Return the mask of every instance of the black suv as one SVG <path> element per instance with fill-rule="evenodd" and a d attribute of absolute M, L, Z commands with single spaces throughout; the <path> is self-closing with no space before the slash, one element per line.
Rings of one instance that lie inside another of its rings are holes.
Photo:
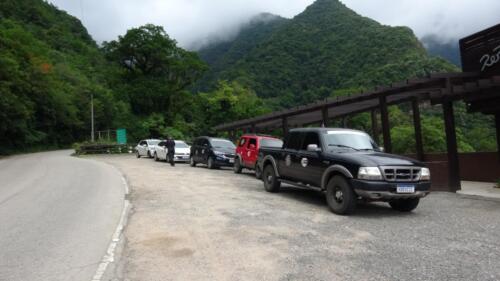
<path fill-rule="evenodd" d="M 363 132 L 354 130 L 322 128 L 292 129 L 286 138 L 282 148 L 261 148 L 258 157 L 258 164 L 263 172 L 262 178 L 267 191 L 272 192 L 279 191 L 281 183 L 285 183 L 300 187 L 318 190 L 326 192 L 326 199 L 331 210 L 338 214 L 347 214 L 353 212 L 359 199 L 364 199 L 368 201 L 384 201 L 389 203 L 392 208 L 401 211 L 411 211 L 417 207 L 420 199 L 428 194 L 431 185 L 429 169 L 421 162 L 400 156 L 384 153 L 380 150 L 370 136 Z"/>
<path fill-rule="evenodd" d="M 190 165 L 193 167 L 197 165 L 198 163 L 207 164 L 208 168 L 212 169 L 225 166 L 231 167 L 234 165 L 235 155 L 235 145 L 230 141 L 226 139 L 206 137 L 200 137 L 196 139 L 191 147 L 190 156 Z"/>

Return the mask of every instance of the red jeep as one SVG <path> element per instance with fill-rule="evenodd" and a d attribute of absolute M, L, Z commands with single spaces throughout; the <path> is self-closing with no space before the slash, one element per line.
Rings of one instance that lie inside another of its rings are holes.
<path fill-rule="evenodd" d="M 257 178 L 260 179 L 261 175 L 261 171 L 256 167 L 257 159 L 260 147 L 268 147 L 281 148 L 283 144 L 282 140 L 269 136 L 258 135 L 252 134 L 244 135 L 237 141 L 236 155 L 234 167 L 234 173 L 241 173 L 243 168 L 254 170 Z"/>

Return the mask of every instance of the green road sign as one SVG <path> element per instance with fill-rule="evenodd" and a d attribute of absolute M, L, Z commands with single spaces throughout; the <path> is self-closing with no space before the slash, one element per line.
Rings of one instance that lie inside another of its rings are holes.
<path fill-rule="evenodd" d="M 117 129 L 116 132 L 116 139 L 118 144 L 127 144 L 127 134 L 126 129 Z"/>

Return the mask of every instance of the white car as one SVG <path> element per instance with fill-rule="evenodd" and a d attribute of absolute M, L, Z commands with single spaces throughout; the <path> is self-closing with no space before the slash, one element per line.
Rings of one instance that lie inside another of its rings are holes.
<path fill-rule="evenodd" d="M 184 142 L 185 141 L 175 140 L 175 150 L 174 161 L 177 162 L 189 162 L 190 148 L 191 147 Z M 166 147 L 166 141 L 162 141 L 155 147 L 154 157 L 156 161 L 163 160 L 167 161 L 167 156 L 168 150 Z"/>
<path fill-rule="evenodd" d="M 161 142 L 161 140 L 155 139 L 147 139 L 149 140 L 144 140 L 140 141 L 138 145 L 136 147 L 136 154 L 137 158 L 140 158 L 141 156 L 145 156 L 149 158 L 152 158 L 155 152 L 155 149 L 157 145 Z"/>

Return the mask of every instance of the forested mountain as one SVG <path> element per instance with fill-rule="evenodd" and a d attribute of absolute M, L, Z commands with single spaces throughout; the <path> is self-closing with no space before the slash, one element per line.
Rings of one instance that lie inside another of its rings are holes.
<path fill-rule="evenodd" d="M 120 104 L 113 101 L 113 96 L 106 86 L 104 75 L 107 64 L 97 46 L 78 20 L 43 1 L 35 0 L 2 0 L 0 6 L 0 152 L 13 148 L 20 150 L 33 146 L 56 147 L 81 139 L 84 134 L 88 134 L 90 93 L 96 95 L 96 118 L 103 128 L 110 126 Z"/>
<path fill-rule="evenodd" d="M 207 75 L 208 79 L 201 82 L 203 88 L 220 79 L 235 80 L 254 89 L 260 97 L 273 100 L 280 108 L 312 101 L 330 95 L 334 90 L 350 88 L 360 88 L 386 84 L 397 81 L 430 73 L 457 69 L 453 65 L 441 59 L 429 57 L 425 49 L 409 28 L 384 26 L 368 18 L 362 17 L 336 0 L 318 0 L 303 12 L 291 20 L 282 22 L 279 28 L 269 26 L 270 34 L 241 42 L 238 36 L 231 45 L 245 45 L 245 41 L 254 43 L 241 50 L 248 50 L 245 54 L 234 57 L 229 50 L 209 65 L 213 66 Z M 200 54 L 210 53 L 219 46 L 212 46 L 200 51 Z"/>
<path fill-rule="evenodd" d="M 437 37 L 437 35 L 428 35 L 421 38 L 421 40 L 430 55 L 439 56 L 449 61 L 459 67 L 461 67 L 460 49 L 459 48 L 458 41 L 454 42 L 444 42 Z"/>
<path fill-rule="evenodd" d="M 197 84 L 199 88 L 195 90 L 206 90 L 214 87 L 217 83 L 219 72 L 223 71 L 239 61 L 255 48 L 259 48 L 259 44 L 265 41 L 278 29 L 290 21 L 277 15 L 263 13 L 251 18 L 248 22 L 243 25 L 235 38 L 228 39 L 228 41 L 216 42 L 204 47 L 198 52 L 201 58 L 210 65 L 210 70 Z"/>

